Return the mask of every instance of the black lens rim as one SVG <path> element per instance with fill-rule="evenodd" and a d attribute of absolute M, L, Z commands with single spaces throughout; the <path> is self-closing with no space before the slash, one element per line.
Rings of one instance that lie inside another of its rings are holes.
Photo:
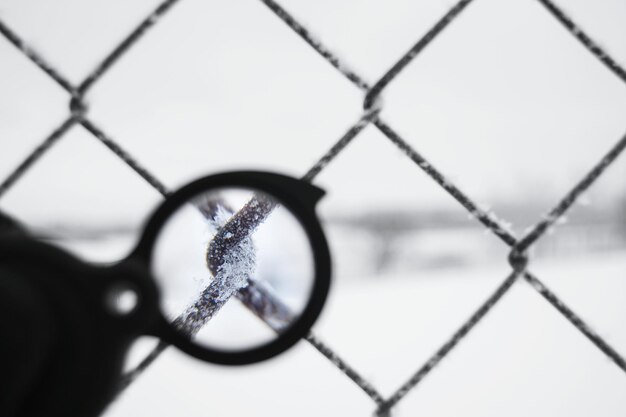
<path fill-rule="evenodd" d="M 323 190 L 307 182 L 280 174 L 258 171 L 235 171 L 203 177 L 188 184 L 168 196 L 163 204 L 152 214 L 136 247 L 126 260 L 130 262 L 142 262 L 150 271 L 154 246 L 162 228 L 176 211 L 194 197 L 210 190 L 230 187 L 257 190 L 273 196 L 292 213 L 304 229 L 312 249 L 314 264 L 314 280 L 309 300 L 302 312 L 292 325 L 273 340 L 247 350 L 235 351 L 222 350 L 197 344 L 177 332 L 167 320 L 158 301 L 160 317 L 149 333 L 178 348 L 184 352 L 198 359 L 216 364 L 231 365 L 243 365 L 259 362 L 276 356 L 287 350 L 308 334 L 323 309 L 329 291 L 331 278 L 331 262 L 329 248 L 323 231 L 315 212 L 315 205 L 324 194 Z"/>

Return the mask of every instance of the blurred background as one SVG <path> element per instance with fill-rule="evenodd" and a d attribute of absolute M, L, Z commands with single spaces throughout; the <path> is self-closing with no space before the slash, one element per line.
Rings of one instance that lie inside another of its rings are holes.
<path fill-rule="evenodd" d="M 626 85 L 595 58 L 536 0 L 476 0 L 382 92 L 382 117 L 450 181 L 520 235 L 540 219 L 626 132 Z M 185 0 L 175 5 L 86 95 L 90 118 L 171 190 L 203 175 L 234 169 L 265 169 L 301 177 L 361 116 L 363 94 L 317 54 L 259 0 L 216 2 Z M 369 125 L 313 182 L 328 191 L 319 209 L 333 255 L 334 281 L 330 302 L 314 331 L 386 397 L 406 381 L 510 273 L 506 247 L 374 127 Z M 626 411 L 626 375 L 524 282 L 519 282 L 455 351 L 394 409 L 393 415 L 540 416 L 623 416 Z M 138 415 L 168 416 L 373 415 L 373 402 L 313 348 L 301 342 L 294 350 L 265 364 L 233 369 L 203 364 L 170 350 L 109 408 L 106 417 Z M 161 196 L 81 126 L 74 127 L 0 199 L 0 207 L 41 235 L 92 261 L 112 262 L 128 253 L 151 210 L 161 201 Z M 533 247 L 530 269 L 621 354 L 626 353 L 626 160 L 619 158 L 554 228 Z M 371 85 L 454 5 L 449 0 L 397 1 L 323 1 L 283 0 L 279 3 Z M 0 19 L 77 85 L 159 2 L 155 1 L 0 0 Z M 0 37 L 0 178 L 6 177 L 68 114 L 69 95 L 4 39 Z M 626 3 L 620 0 L 562 0 L 558 4 L 623 67 L 626 63 Z M 136 361 L 152 340 L 134 350 L 130 361 Z"/>

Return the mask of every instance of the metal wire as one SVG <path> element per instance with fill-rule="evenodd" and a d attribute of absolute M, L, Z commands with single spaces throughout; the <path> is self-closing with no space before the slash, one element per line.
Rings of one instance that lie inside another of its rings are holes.
<path fill-rule="evenodd" d="M 626 135 L 591 169 L 569 193 L 524 236 L 519 240 L 493 213 L 482 209 L 468 196 L 398 134 L 380 116 L 381 105 L 379 98 L 389 84 L 466 9 L 472 0 L 460 0 L 405 54 L 371 87 L 358 73 L 350 69 L 330 49 L 312 36 L 310 31 L 274 0 L 261 0 L 269 10 L 286 24 L 324 59 L 365 94 L 363 115 L 302 178 L 310 182 L 370 124 L 374 126 L 433 180 L 447 192 L 475 218 L 511 248 L 509 259 L 513 271 L 476 311 L 417 371 L 388 398 L 384 399 L 372 385 L 325 344 L 312 334 L 305 339 L 369 396 L 375 404 L 377 416 L 384 416 L 429 374 L 494 307 L 521 277 L 622 370 L 626 373 L 626 360 L 602 338 L 528 269 L 529 260 L 526 253 L 571 206 L 584 190 L 589 188 L 622 153 L 626 147 Z M 75 86 L 5 24 L 0 19 L 0 34 L 70 94 L 70 115 L 33 150 L 0 184 L 0 198 L 51 148 L 71 129 L 78 124 L 82 126 L 137 173 L 151 186 L 164 196 L 169 193 L 163 183 L 87 117 L 88 109 L 84 100 L 85 93 L 163 17 L 168 13 L 179 0 L 166 0 L 156 8 L 116 47 L 108 54 L 82 82 Z M 626 71 L 561 9 L 552 0 L 538 0 L 555 19 L 595 57 L 626 85 Z M 125 381 L 126 385 L 131 382 L 159 356 L 166 346 L 160 344 Z"/>

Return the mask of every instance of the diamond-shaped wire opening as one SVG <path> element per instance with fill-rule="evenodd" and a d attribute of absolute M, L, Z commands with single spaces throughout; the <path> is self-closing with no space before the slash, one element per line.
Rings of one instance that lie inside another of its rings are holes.
<path fill-rule="evenodd" d="M 143 164 L 171 184 L 181 184 L 200 175 L 236 167 L 271 169 L 302 175 L 318 156 L 324 153 L 360 114 L 359 105 L 362 96 L 308 49 L 296 37 L 284 36 L 285 31 L 265 9 L 244 8 L 234 4 L 218 9 L 207 3 L 193 3 L 180 8 L 151 31 L 150 35 L 100 81 L 89 95 L 95 101 L 89 114 L 115 136 L 129 153 L 141 156 Z M 184 166 L 173 164 L 170 157 L 174 155 L 185 162 Z M 189 29 L 181 39 L 178 35 L 181 25 Z M 224 21 L 233 21 L 232 25 L 219 25 Z M 327 105 L 330 98 L 334 106 Z"/>
<path fill-rule="evenodd" d="M 351 364 L 378 388 L 389 394 L 421 364 L 429 359 L 430 355 L 499 284 L 510 270 L 504 261 L 506 249 L 496 237 L 489 233 L 446 193 L 423 173 L 414 169 L 414 165 L 373 127 L 367 127 L 351 145 L 349 152 L 342 153 L 316 180 L 328 189 L 328 196 L 319 208 L 335 259 L 335 296 L 327 308 L 327 314 L 334 319 L 319 324 L 315 331 L 325 340 L 331 341 L 334 350 L 350 360 Z M 395 227 L 388 222 L 393 219 L 398 220 Z M 495 255 L 485 260 L 485 254 Z"/>
<path fill-rule="evenodd" d="M 543 213 L 542 205 L 550 205 L 593 165 L 623 132 L 622 108 L 626 106 L 626 92 L 617 79 L 586 51 L 546 13 L 541 5 L 530 2 L 485 2 L 470 5 L 461 17 L 393 81 L 385 91 L 385 109 L 382 113 L 386 120 L 456 184 L 474 199 L 493 208 L 495 212 L 513 223 L 519 234 Z M 534 31 L 527 31 L 531 21 Z"/>
<path fill-rule="evenodd" d="M 398 415 L 416 413 L 436 416 L 463 415 L 475 417 L 490 415 L 584 415 L 601 408 L 603 415 L 618 416 L 623 412 L 623 393 L 626 383 L 621 371 L 609 361 L 555 310 L 541 299 L 531 287 L 519 281 L 505 297 L 485 318 L 467 339 L 413 392 L 397 405 Z M 524 393 L 526 399 L 520 399 L 520 393 Z"/>

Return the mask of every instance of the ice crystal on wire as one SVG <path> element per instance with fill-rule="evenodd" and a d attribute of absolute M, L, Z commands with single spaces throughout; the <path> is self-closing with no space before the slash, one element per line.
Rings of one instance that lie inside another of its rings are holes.
<path fill-rule="evenodd" d="M 235 215 L 220 201 L 212 199 L 197 202 L 201 204 L 200 209 L 207 217 L 216 234 L 208 246 L 206 257 L 207 266 L 214 276 L 213 280 L 202 292 L 199 298 L 182 313 L 175 321 L 175 325 L 185 333 L 191 336 L 196 334 L 221 308 L 229 299 L 239 291 L 247 287 L 249 283 L 253 278 L 256 266 L 256 257 L 255 248 L 251 237 L 256 229 L 273 209 L 276 205 L 271 199 L 255 197 Z"/>
<path fill-rule="evenodd" d="M 244 288 L 248 285 L 248 280 L 254 275 L 256 264 L 256 256 L 253 243 L 251 238 L 246 238 L 236 246 L 226 251 L 222 259 L 222 263 L 217 268 L 216 274 L 211 286 L 215 285 L 219 287 L 219 290 L 215 296 L 215 300 L 220 301 L 226 301 L 238 290 Z"/>

